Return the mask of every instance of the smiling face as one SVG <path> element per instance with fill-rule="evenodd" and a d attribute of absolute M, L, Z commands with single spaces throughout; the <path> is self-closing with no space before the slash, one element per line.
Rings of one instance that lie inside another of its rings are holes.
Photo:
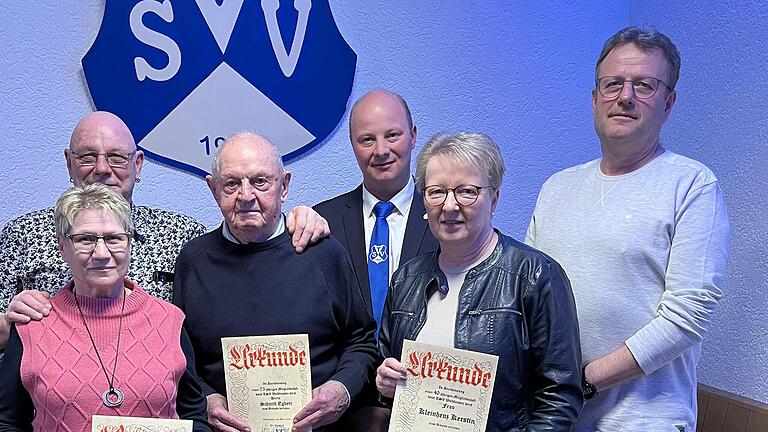
<path fill-rule="evenodd" d="M 350 115 L 350 134 L 354 153 L 363 176 L 363 180 L 367 189 L 380 200 L 388 200 L 403 188 L 409 180 L 411 155 L 416 143 L 416 126 L 409 126 L 408 115 L 402 102 L 394 95 L 385 91 L 378 90 L 365 95 L 354 107 Z"/>
<path fill-rule="evenodd" d="M 131 247 L 130 242 L 124 251 L 116 252 L 110 251 L 102 240 L 98 240 L 92 252 L 76 251 L 71 240 L 65 237 L 59 237 L 58 242 L 60 251 L 64 260 L 69 266 L 72 272 L 75 289 L 78 294 L 94 297 L 115 297 L 122 292 L 130 260 Z M 102 209 L 83 209 L 75 216 L 68 234 L 92 234 L 98 236 L 126 232 L 125 228 L 115 214 L 110 211 Z"/>
<path fill-rule="evenodd" d="M 291 176 L 290 172 L 282 172 L 276 162 L 273 147 L 260 137 L 253 135 L 232 138 L 219 152 L 217 179 L 209 175 L 206 180 L 231 233 L 242 243 L 266 241 L 275 231 L 282 216 L 282 205 L 286 200 Z"/>
<path fill-rule="evenodd" d="M 662 85 L 650 99 L 637 99 L 631 84 L 627 82 L 617 98 L 606 99 L 595 89 L 592 93 L 593 112 L 595 128 L 604 150 L 629 155 L 641 155 L 647 153 L 658 141 L 661 129 L 668 117 L 675 102 L 676 93 Z M 598 67 L 597 77 L 614 76 L 629 80 L 645 77 L 652 77 L 669 83 L 669 66 L 661 50 L 646 51 L 630 43 L 615 48 L 607 55 Z"/>
<path fill-rule="evenodd" d="M 140 175 L 143 164 L 143 151 L 137 151 L 132 135 L 126 125 L 116 116 L 107 112 L 95 112 L 87 115 L 80 121 L 73 132 L 69 149 L 65 150 L 65 157 L 70 177 L 76 186 L 81 186 L 97 183 L 101 183 L 111 187 L 126 198 L 130 204 L 132 197 L 132 193 L 136 180 Z M 130 157 L 126 166 L 110 166 L 105 154 L 123 155 Z M 97 154 L 95 164 L 84 165 L 77 156 L 83 157 L 88 154 Z"/>
<path fill-rule="evenodd" d="M 482 187 L 476 202 L 468 206 L 462 206 L 457 203 L 453 192 L 449 192 L 443 205 L 431 206 L 425 200 L 425 206 L 430 230 L 440 243 L 442 249 L 450 248 L 457 250 L 473 251 L 478 249 L 493 231 L 492 226 L 492 216 L 498 202 L 499 191 L 488 187 L 490 181 L 487 175 L 472 164 L 442 155 L 438 155 L 429 160 L 426 167 L 425 183 L 427 187 L 431 185 L 438 185 L 448 189 L 453 189 L 460 185 L 473 185 Z"/>

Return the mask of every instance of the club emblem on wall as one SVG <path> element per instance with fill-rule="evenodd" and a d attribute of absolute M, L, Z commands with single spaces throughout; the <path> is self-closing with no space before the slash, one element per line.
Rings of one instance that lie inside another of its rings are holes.
<path fill-rule="evenodd" d="M 327 0 L 107 0 L 99 34 L 82 60 L 86 82 L 96 109 L 113 112 L 126 122 L 139 145 L 150 158 L 202 176 L 208 172 L 214 151 L 228 135 L 240 131 L 254 131 L 270 138 L 279 148 L 285 160 L 295 157 L 321 142 L 335 129 L 345 112 L 355 75 L 356 55 L 338 31 Z"/>

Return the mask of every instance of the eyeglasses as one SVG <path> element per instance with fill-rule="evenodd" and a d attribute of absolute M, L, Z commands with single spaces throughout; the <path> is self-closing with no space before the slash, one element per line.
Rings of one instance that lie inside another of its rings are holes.
<path fill-rule="evenodd" d="M 448 188 L 438 185 L 429 185 L 424 190 L 424 197 L 427 204 L 431 206 L 440 206 L 444 204 L 447 198 L 449 192 L 453 192 L 454 198 L 457 203 L 462 206 L 470 206 L 476 202 L 479 197 L 481 190 L 486 189 L 493 189 L 489 186 L 461 185 L 454 188 Z"/>
<path fill-rule="evenodd" d="M 273 179 L 266 177 L 261 176 L 248 179 L 250 186 L 258 191 L 263 192 L 270 190 L 272 184 L 276 182 L 277 178 Z M 222 189 L 227 194 L 232 194 L 243 188 L 243 181 L 236 179 L 229 179 L 223 182 Z"/>
<path fill-rule="evenodd" d="M 599 92 L 605 99 L 613 99 L 618 97 L 621 93 L 626 83 L 631 83 L 635 97 L 639 99 L 649 99 L 655 95 L 660 85 L 664 85 L 671 92 L 673 89 L 663 81 L 653 77 L 645 77 L 629 80 L 622 77 L 612 76 L 599 77 L 596 84 Z"/>
<path fill-rule="evenodd" d="M 110 167 L 123 168 L 129 164 L 131 158 L 135 152 L 127 153 L 109 152 L 103 153 L 95 152 L 91 152 L 80 154 L 71 151 L 80 166 L 96 166 L 99 156 L 104 156 L 107 162 Z"/>
<path fill-rule="evenodd" d="M 112 233 L 100 236 L 89 234 L 67 234 L 66 236 L 72 243 L 75 250 L 79 252 L 89 253 L 94 250 L 99 240 L 102 240 L 104 244 L 110 252 L 122 252 L 127 249 L 131 236 L 127 233 Z"/>

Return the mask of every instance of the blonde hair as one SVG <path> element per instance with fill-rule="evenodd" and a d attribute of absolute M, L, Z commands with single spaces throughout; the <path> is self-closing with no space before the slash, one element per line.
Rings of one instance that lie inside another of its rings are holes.
<path fill-rule="evenodd" d="M 81 211 L 88 209 L 106 210 L 115 215 L 127 233 L 133 234 L 133 226 L 130 205 L 123 196 L 109 187 L 98 183 L 79 187 L 72 187 L 65 191 L 57 201 L 54 210 L 54 218 L 56 235 L 60 237 L 69 234 L 74 220 Z"/>

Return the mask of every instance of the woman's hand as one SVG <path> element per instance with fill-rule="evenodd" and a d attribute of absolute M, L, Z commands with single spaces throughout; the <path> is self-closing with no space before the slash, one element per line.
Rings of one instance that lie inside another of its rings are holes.
<path fill-rule="evenodd" d="M 398 381 L 405 380 L 406 378 L 406 369 L 399 361 L 393 358 L 388 358 L 377 368 L 376 385 L 378 390 L 384 397 L 393 398 Z"/>

